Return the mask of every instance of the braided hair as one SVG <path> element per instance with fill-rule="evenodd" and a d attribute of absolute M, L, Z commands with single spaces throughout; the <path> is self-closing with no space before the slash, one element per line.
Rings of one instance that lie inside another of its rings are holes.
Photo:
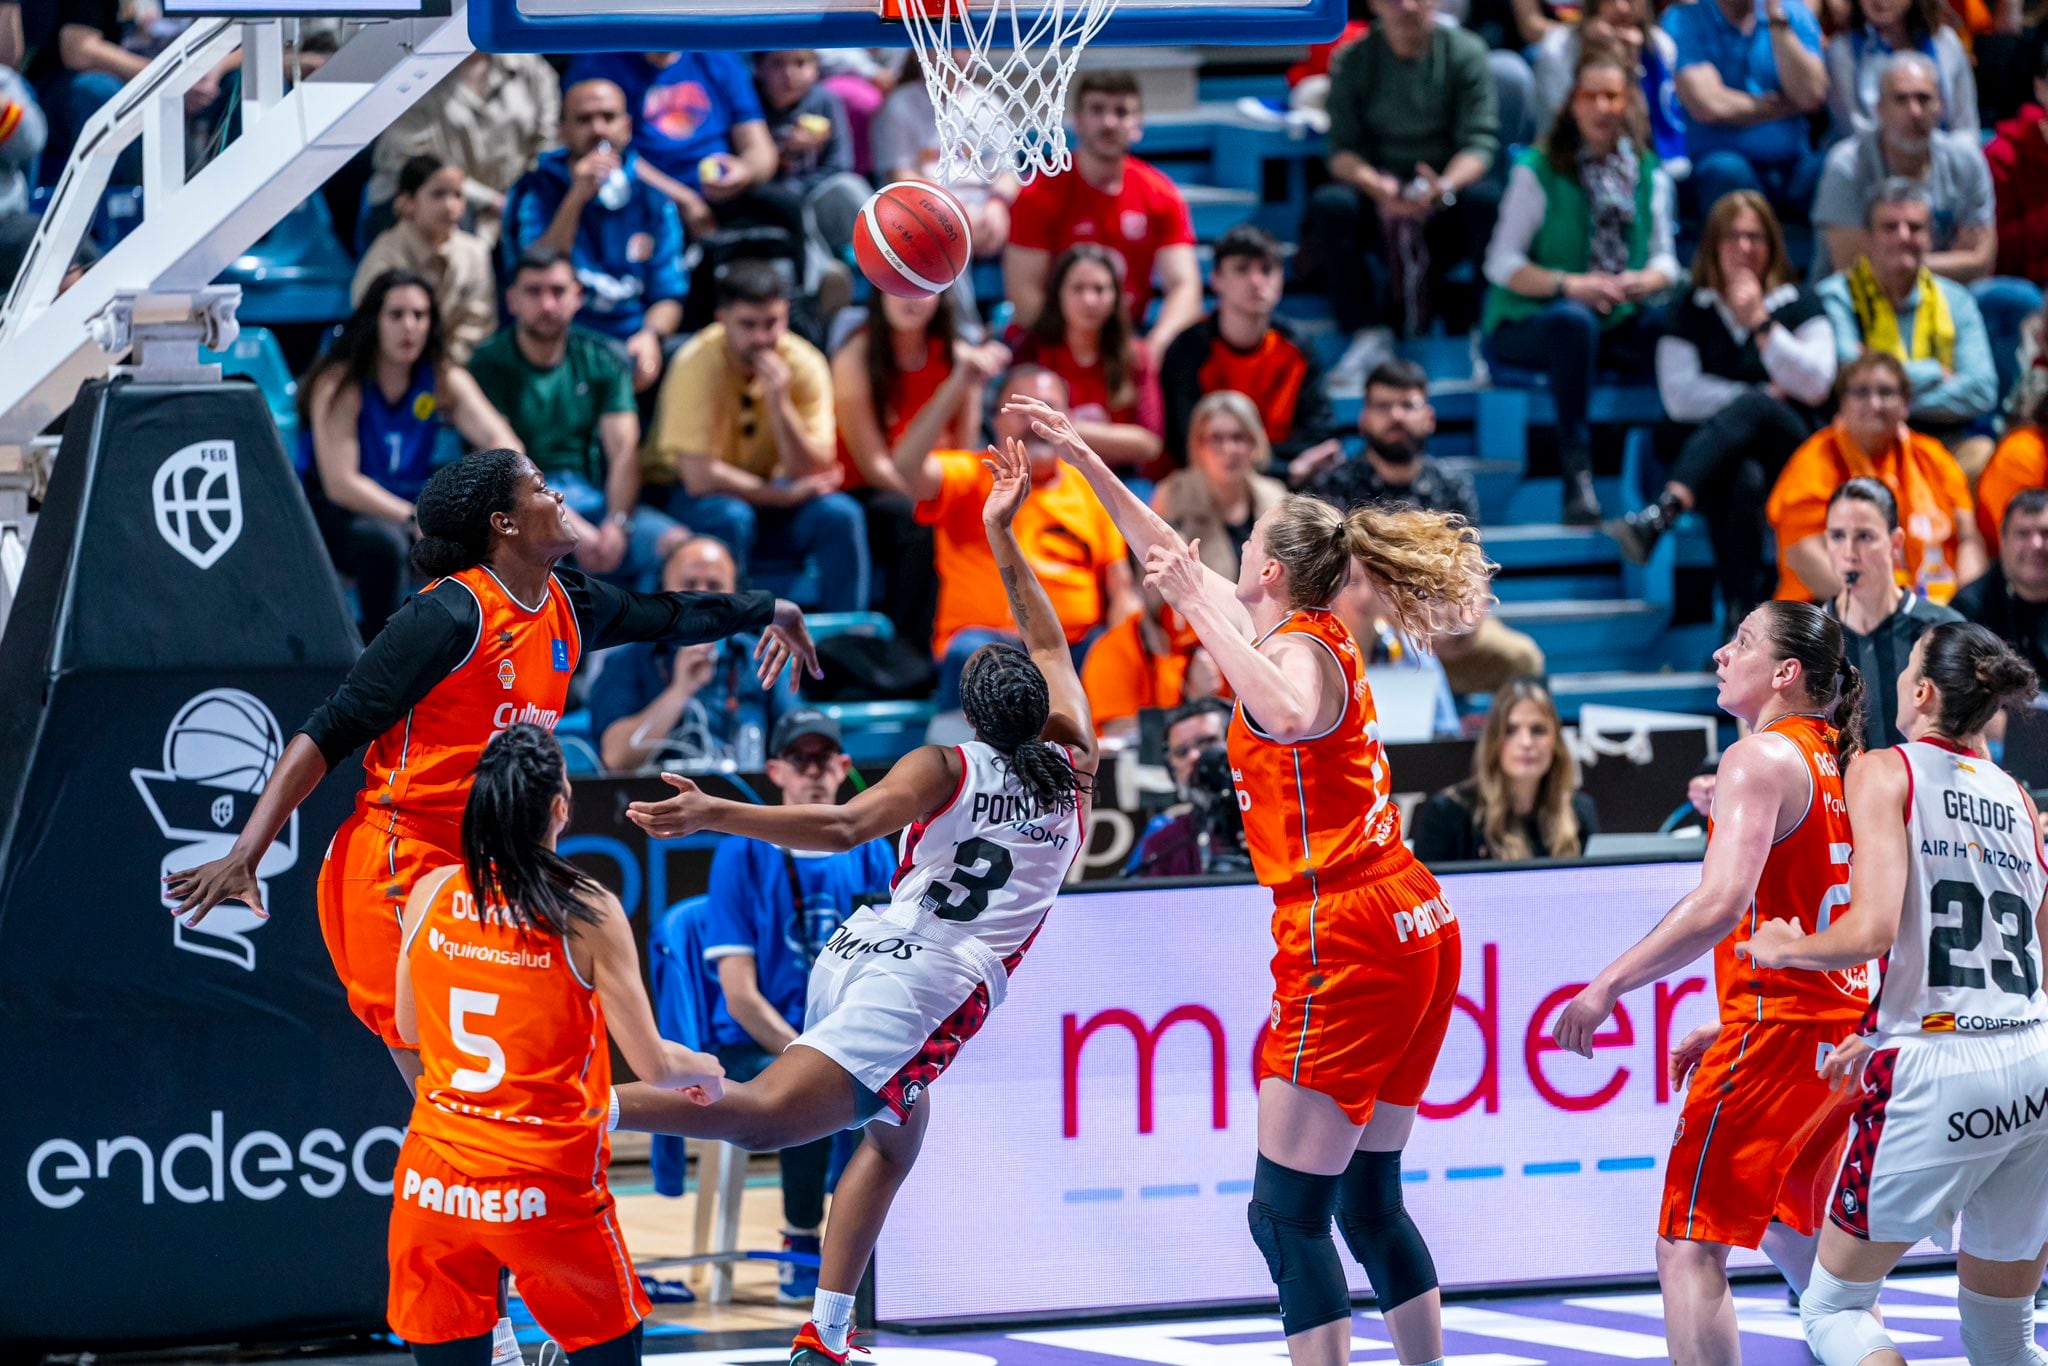
<path fill-rule="evenodd" d="M 1012 775 L 1041 809 L 1062 812 L 1075 808 L 1082 780 L 1064 749 L 1041 738 L 1050 715 L 1049 689 L 1042 673 L 1024 650 L 1010 643 L 996 642 L 980 648 L 968 661 L 961 680 L 962 709 L 978 738 L 1004 756 Z"/>
<path fill-rule="evenodd" d="M 430 579 L 450 575 L 483 562 L 490 548 L 492 537 L 491 516 L 513 511 L 518 488 L 527 471 L 526 457 L 507 448 L 475 452 L 433 473 L 415 504 L 415 519 L 421 535 L 411 550 L 411 564 L 418 573 Z"/>
<path fill-rule="evenodd" d="M 479 760 L 463 818 L 462 847 L 465 870 L 478 906 L 500 906 L 505 920 L 521 929 L 537 929 L 561 937 L 573 921 L 596 922 L 599 913 L 589 897 L 600 889 L 591 878 L 546 844 L 553 800 L 567 787 L 566 767 L 560 745 L 546 730 L 524 723 L 509 726 L 490 741 Z"/>

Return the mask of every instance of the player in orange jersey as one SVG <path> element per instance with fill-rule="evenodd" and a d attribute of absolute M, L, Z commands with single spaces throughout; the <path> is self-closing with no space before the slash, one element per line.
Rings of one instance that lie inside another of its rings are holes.
<path fill-rule="evenodd" d="M 708 1104 L 723 1090 L 718 1059 L 661 1039 L 645 990 L 631 927 L 618 901 L 555 851 L 569 814 L 570 788 L 560 747 L 545 729 L 516 723 L 485 745 L 465 800 L 461 864 L 430 870 L 413 884 L 405 903 L 393 995 L 396 1031 L 417 1053 L 421 1068 L 409 1130 L 393 1173 L 388 1321 L 422 1366 L 485 1366 L 492 1358 L 500 1270 L 509 1268 L 537 1322 L 577 1366 L 635 1366 L 648 1301 L 625 1250 L 607 1184 L 611 1038 L 639 1078 Z"/>
<path fill-rule="evenodd" d="M 1128 542 L 1145 556 L 1148 579 L 1194 629 L 1239 700 L 1227 742 L 1253 870 L 1275 896 L 1272 1021 L 1258 1048 L 1259 1150 L 1248 1222 L 1276 1281 L 1290 1357 L 1299 1366 L 1340 1366 L 1350 1360 L 1350 1298 L 1331 1232 L 1332 1214 L 1370 1279 L 1401 1363 L 1430 1363 L 1443 1357 L 1441 1319 L 1434 1264 L 1402 1201 L 1400 1158 L 1448 1026 L 1462 962 L 1458 925 L 1434 878 L 1404 847 L 1362 652 L 1329 606 L 1356 571 L 1366 574 L 1403 628 L 1423 639 L 1477 618 L 1489 600 L 1489 572 L 1475 533 L 1456 516 L 1365 506 L 1348 513 L 1315 498 L 1291 497 L 1256 520 L 1234 584 L 1202 566 L 1198 552 L 1127 489 L 1063 416 L 1028 399 L 1011 400 L 1095 489 Z"/>
<path fill-rule="evenodd" d="M 792 659 L 815 673 L 816 657 L 798 608 L 765 592 L 631 594 L 562 565 L 577 544 L 562 498 L 524 455 L 501 450 L 476 453 L 435 473 L 418 500 L 414 567 L 434 580 L 410 599 L 367 647 L 339 688 L 293 736 L 234 847 L 221 859 L 166 878 L 177 912 L 194 924 L 221 901 L 241 901 L 261 913 L 256 859 L 331 768 L 368 741 L 357 807 L 330 844 L 317 887 L 322 932 L 356 1015 L 387 1044 L 410 1085 L 420 1064 L 394 1030 L 391 967 L 398 953 L 398 912 L 413 884 L 427 870 L 461 860 L 460 823 L 472 771 L 486 742 L 513 723 L 535 723 L 551 731 L 567 706 L 568 683 L 583 652 L 631 641 L 705 642 L 748 629 L 765 629 L 757 655 L 764 686 Z"/>
<path fill-rule="evenodd" d="M 1853 1034 L 1871 999 L 1867 968 L 1821 973 L 1756 969 L 1736 951 L 1764 920 L 1787 917 L 1811 932 L 1849 904 L 1850 827 L 1840 773 L 1860 746 L 1863 681 L 1846 659 L 1840 625 L 1817 606 L 1778 600 L 1754 610 L 1716 655 L 1720 706 L 1751 730 L 1722 755 L 1700 881 L 1645 938 L 1602 971 L 1561 1013 L 1552 1031 L 1560 1046 L 1590 1058 L 1593 1039 L 1621 996 L 1713 952 L 1720 1021 L 1683 1039 L 1669 1061 L 1674 1086 L 1692 1077 L 1666 1169 L 1657 1254 L 1670 1350 L 1677 1366 L 1723 1366 L 1741 1360 L 1736 1314 L 1725 1267 L 1732 1247 L 1760 1248 L 1802 1294 L 1811 1276 L 1818 1225 L 1842 1157 L 1851 1110 L 1820 1071 L 1831 1050 Z"/>

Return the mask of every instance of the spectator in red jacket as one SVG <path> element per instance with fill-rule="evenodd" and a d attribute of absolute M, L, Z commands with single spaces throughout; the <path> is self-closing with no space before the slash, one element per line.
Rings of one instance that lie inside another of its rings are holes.
<path fill-rule="evenodd" d="M 2016 117 L 1997 124 L 1995 136 L 1984 148 L 1995 190 L 1998 243 L 1997 274 L 2025 279 L 2048 288 L 2048 107 L 2048 47 L 2044 47 L 2034 86 L 2036 103 L 2024 107 Z"/>

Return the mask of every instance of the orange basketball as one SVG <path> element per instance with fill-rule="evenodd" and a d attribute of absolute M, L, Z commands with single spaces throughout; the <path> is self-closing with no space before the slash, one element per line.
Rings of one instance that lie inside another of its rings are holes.
<path fill-rule="evenodd" d="M 914 181 L 886 184 L 867 201 L 856 220 L 853 242 L 857 264 L 870 282 L 885 293 L 904 298 L 928 298 L 946 289 L 967 267 L 973 256 L 967 212 L 955 197 L 936 185 Z"/>

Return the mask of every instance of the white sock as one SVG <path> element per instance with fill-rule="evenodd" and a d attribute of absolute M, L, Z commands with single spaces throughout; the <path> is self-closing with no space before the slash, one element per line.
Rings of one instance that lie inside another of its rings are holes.
<path fill-rule="evenodd" d="M 855 1304 L 855 1295 L 820 1289 L 815 1294 L 812 1321 L 823 1344 L 833 1353 L 844 1354 L 847 1350 Z"/>
<path fill-rule="evenodd" d="M 507 1316 L 499 1319 L 494 1329 L 493 1338 L 492 1366 L 512 1366 L 523 1361 L 511 1319 Z"/>

